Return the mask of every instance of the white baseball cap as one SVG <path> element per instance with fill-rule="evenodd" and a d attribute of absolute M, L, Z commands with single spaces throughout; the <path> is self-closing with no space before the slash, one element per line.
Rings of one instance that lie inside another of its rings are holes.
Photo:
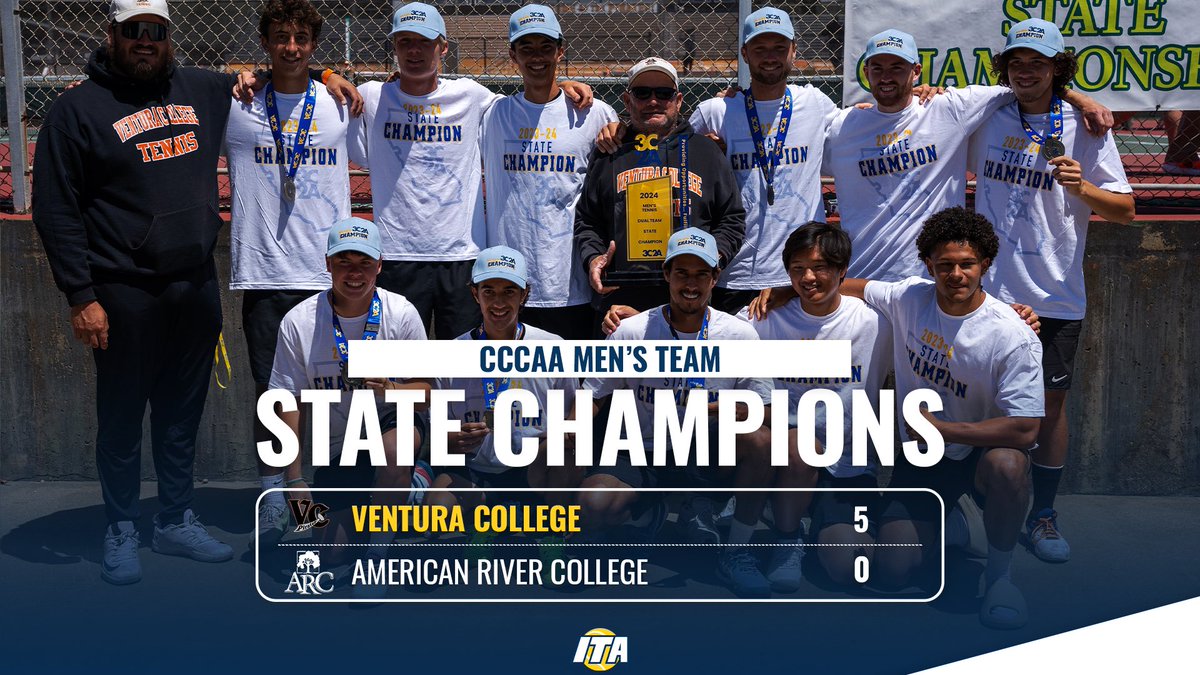
<path fill-rule="evenodd" d="M 646 72 L 654 71 L 668 75 L 672 80 L 677 88 L 679 84 L 678 75 L 677 71 L 671 63 L 665 60 L 654 57 L 649 57 L 638 62 L 630 69 L 627 79 L 627 85 L 632 85 L 633 81 L 640 75 Z"/>
<path fill-rule="evenodd" d="M 108 16 L 110 21 L 117 23 L 123 22 L 135 16 L 144 15 L 156 15 L 170 22 L 166 0 L 112 0 Z"/>

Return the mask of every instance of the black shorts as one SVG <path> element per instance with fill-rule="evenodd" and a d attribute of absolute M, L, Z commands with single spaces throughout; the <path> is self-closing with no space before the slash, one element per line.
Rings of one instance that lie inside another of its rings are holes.
<path fill-rule="evenodd" d="M 1041 322 L 1041 330 L 1039 336 L 1043 350 L 1044 387 L 1048 390 L 1069 390 L 1071 386 L 1074 361 L 1082 325 L 1082 320 L 1068 320 L 1042 317 Z"/>
<path fill-rule="evenodd" d="M 479 306 L 470 293 L 471 271 L 474 261 L 391 261 L 385 260 L 377 280 L 378 286 L 392 292 L 402 294 L 417 310 L 432 339 L 452 340 L 480 324 L 481 316 Z"/>
<path fill-rule="evenodd" d="M 855 524 L 855 507 L 865 507 L 870 526 L 868 531 L 873 531 L 877 523 L 877 518 L 881 512 L 881 497 L 879 492 L 815 492 L 810 507 L 811 520 L 810 531 L 816 537 L 823 528 L 841 524 Z M 878 480 L 874 475 L 866 474 L 844 478 L 835 477 L 826 470 L 821 470 L 816 488 L 878 488 Z"/>
<path fill-rule="evenodd" d="M 979 459 L 989 449 L 976 446 L 969 455 L 961 460 L 944 458 L 932 467 L 916 467 L 910 464 L 901 453 L 897 453 L 896 463 L 888 488 L 929 488 L 938 493 L 944 502 L 945 513 L 949 513 L 963 494 L 971 494 L 982 507 L 983 499 L 975 489 L 975 475 Z M 885 493 L 885 503 L 880 521 L 907 520 L 940 524 L 942 515 L 936 500 L 926 493 L 897 493 Z"/>
<path fill-rule="evenodd" d="M 594 310 L 589 303 L 562 307 L 526 307 L 521 310 L 520 315 L 523 322 L 559 336 L 565 340 L 587 340 L 592 339 L 592 325 L 594 318 Z"/>
<path fill-rule="evenodd" d="M 243 291 L 242 308 L 242 327 L 248 351 L 251 373 L 255 383 L 264 387 L 269 384 L 280 325 L 285 315 L 299 303 L 319 292 L 315 290 L 266 290 L 252 289 Z"/>
<path fill-rule="evenodd" d="M 752 301 L 759 296 L 759 291 L 753 290 L 747 290 L 729 289 L 718 286 L 713 289 L 710 305 L 718 310 L 735 315 Z"/>

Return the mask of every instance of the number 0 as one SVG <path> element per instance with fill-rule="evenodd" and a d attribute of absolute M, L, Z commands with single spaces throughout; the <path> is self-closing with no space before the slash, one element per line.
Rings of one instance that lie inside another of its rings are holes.
<path fill-rule="evenodd" d="M 855 559 L 854 566 L 854 577 L 856 582 L 861 584 L 867 582 L 869 577 L 869 560 L 864 556 L 860 556 Z"/>
<path fill-rule="evenodd" d="M 864 533 L 868 531 L 869 523 L 866 512 L 868 507 L 864 506 L 856 506 L 854 509 L 854 530 L 859 533 Z"/>

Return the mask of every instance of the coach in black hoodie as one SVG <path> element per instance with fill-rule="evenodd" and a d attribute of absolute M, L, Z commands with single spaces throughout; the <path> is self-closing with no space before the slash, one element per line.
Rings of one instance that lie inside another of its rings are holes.
<path fill-rule="evenodd" d="M 212 538 L 191 512 L 195 442 L 211 374 L 214 347 L 221 327 L 221 310 L 213 253 L 219 228 L 216 169 L 236 77 L 174 65 L 165 0 L 113 0 L 106 46 L 94 52 L 86 70 L 90 79 L 63 94 L 52 107 L 39 134 L 34 163 L 34 221 L 43 242 L 57 286 L 67 297 L 74 336 L 92 349 L 97 371 L 97 462 L 108 521 L 101 578 L 119 584 L 138 582 L 141 572 L 137 556 L 142 423 L 147 401 L 151 406 L 151 432 L 161 511 L 155 518 L 153 550 L 213 562 L 231 559 L 231 547 Z"/>
<path fill-rule="evenodd" d="M 673 65 L 661 59 L 647 58 L 630 69 L 628 90 L 622 97 L 631 120 L 617 152 L 610 155 L 597 151 L 590 165 L 576 210 L 575 241 L 581 261 L 588 271 L 593 289 L 601 296 L 598 303 L 601 317 L 608 307 L 619 304 L 642 310 L 667 302 L 666 285 L 660 270 L 647 266 L 645 277 L 637 286 L 625 285 L 619 288 L 605 285 L 604 276 L 615 254 L 614 229 L 625 222 L 625 193 L 631 184 L 653 177 L 652 172 L 672 171 L 678 176 L 681 144 L 686 143 L 688 151 L 687 165 L 693 181 L 688 200 L 691 216 L 689 224 L 714 234 L 722 268 L 738 252 L 744 238 L 745 216 L 736 179 L 722 151 L 710 138 L 695 134 L 685 116 L 681 116 L 682 94 L 678 92 L 678 78 Z M 682 192 L 677 184 L 672 191 L 674 200 L 678 205 Z M 682 227 L 678 216 L 672 222 L 673 230 Z"/>

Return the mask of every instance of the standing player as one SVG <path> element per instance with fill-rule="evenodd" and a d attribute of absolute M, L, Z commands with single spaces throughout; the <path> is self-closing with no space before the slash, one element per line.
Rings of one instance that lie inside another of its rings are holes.
<path fill-rule="evenodd" d="M 547 391 L 554 389 L 567 392 L 567 406 L 572 405 L 578 378 L 533 377 L 529 378 L 507 377 L 487 379 L 452 378 L 438 379 L 437 388 L 465 391 L 465 401 L 451 403 L 448 415 L 461 421 L 460 431 L 449 433 L 448 448 L 450 452 L 469 454 L 466 467 L 445 467 L 435 480 L 433 487 L 446 488 L 479 487 L 542 488 L 554 483 L 562 487 L 574 487 L 579 480 L 563 481 L 555 469 L 547 467 L 541 454 L 533 466 L 518 468 L 510 467 L 498 459 L 495 451 L 496 431 L 510 436 L 512 450 L 519 451 L 524 438 L 540 438 L 544 449 Z M 459 336 L 458 340 L 561 340 L 559 336 L 521 321 L 522 308 L 532 292 L 525 257 L 514 249 L 498 246 L 482 250 L 472 270 L 471 293 L 482 313 L 481 325 Z M 537 400 L 538 412 L 527 416 L 516 407 L 510 419 L 495 419 L 496 398 L 506 389 L 528 390 Z M 429 492 L 426 503 L 451 505 L 466 498 L 479 499 L 479 493 Z M 549 477 L 552 470 L 556 472 L 554 480 Z"/>
<path fill-rule="evenodd" d="M 778 471 L 775 486 L 795 488 L 878 488 L 874 448 L 866 448 L 867 465 L 855 465 L 852 460 L 852 398 L 855 391 L 865 391 L 874 409 L 878 410 L 879 393 L 891 364 L 891 326 L 878 312 L 859 299 L 839 294 L 851 257 L 851 241 L 844 231 L 833 225 L 813 221 L 791 233 L 783 246 L 782 259 L 797 297 L 762 319 L 750 322 L 762 340 L 849 340 L 851 344 L 851 377 L 842 379 L 814 378 L 776 378 L 776 388 L 787 389 L 792 407 L 811 388 L 835 390 L 841 399 L 844 412 L 841 443 L 844 452 L 834 464 L 817 469 L 804 463 L 799 457 L 795 407 L 789 411 L 789 466 Z M 872 557 L 875 532 L 860 532 L 855 529 L 855 506 L 867 505 L 869 513 L 876 513 L 872 493 L 790 492 L 775 493 L 773 500 L 774 524 L 780 541 L 797 541 L 800 545 L 779 551 L 767 575 L 776 591 L 796 590 L 801 579 L 801 516 L 811 508 L 811 533 L 815 533 L 821 564 L 835 584 L 853 584 L 852 569 L 857 556 Z M 815 428 L 817 443 L 826 444 L 828 422 L 820 411 Z M 751 320 L 746 309 L 738 317 Z"/>
<path fill-rule="evenodd" d="M 631 118 L 616 154 L 596 156 L 590 164 L 582 195 L 576 207 L 575 242 L 581 261 L 586 265 L 592 289 L 603 296 L 599 303 L 602 316 L 608 307 L 621 303 L 642 311 L 661 303 L 666 297 L 666 285 L 658 284 L 621 288 L 605 285 L 604 276 L 615 250 L 615 228 L 625 226 L 628 187 L 642 181 L 683 173 L 679 167 L 687 160 L 688 189 L 682 189 L 683 180 L 672 180 L 673 229 L 692 225 L 711 234 L 718 250 L 718 268 L 732 260 L 743 243 L 745 216 L 735 178 L 718 146 L 710 138 L 697 134 L 681 115 L 683 97 L 675 68 L 669 62 L 653 57 L 638 62 L 629 71 L 627 90 L 621 97 Z"/>
<path fill-rule="evenodd" d="M 990 223 L 982 216 L 958 207 L 938 212 L 925 223 L 917 239 L 917 249 L 933 281 L 916 277 L 892 283 L 847 278 L 841 292 L 863 298 L 893 324 L 897 412 L 906 395 L 917 389 L 934 389 L 942 398 L 942 411 L 924 416 L 945 441 L 945 456 L 932 467 L 918 468 L 898 456 L 890 487 L 932 487 L 950 509 L 963 495 L 981 505 L 988 544 L 984 598 L 979 615 L 985 626 L 1016 629 L 1027 621 L 1026 602 L 1010 578 L 1011 560 L 1029 496 L 1029 450 L 1035 443 L 1044 410 L 1040 344 L 1031 329 L 1006 304 L 985 293 L 980 282 L 998 253 L 998 241 Z M 939 511 L 927 497 L 910 503 L 893 498 L 880 518 L 879 542 L 923 545 L 886 547 L 876 551 L 871 577 L 883 587 L 903 587 L 921 567 L 936 557 Z M 960 507 L 946 515 L 945 542 L 951 546 L 966 546 L 969 535 L 967 522 Z M 902 440 L 919 440 L 911 429 L 903 429 Z"/>
<path fill-rule="evenodd" d="M 334 465 L 316 468 L 314 481 L 317 487 L 382 488 L 409 488 L 413 467 L 397 465 L 397 421 L 395 405 L 383 405 L 383 391 L 393 389 L 430 390 L 429 381 L 421 380 L 398 382 L 381 378 L 356 381 L 347 376 L 347 349 L 349 340 L 425 340 L 424 326 L 412 305 L 402 296 L 375 287 L 381 264 L 381 239 L 375 224 L 359 218 L 348 218 L 332 225 L 327 236 L 326 265 L 331 277 L 330 290 L 310 296 L 287 313 L 280 327 L 269 388 L 282 389 L 299 396 L 303 389 L 332 389 L 342 392 L 340 401 L 329 409 L 330 454 Z M 361 454 L 357 465 L 346 467 L 337 465 L 351 412 L 351 391 L 366 388 L 376 393 L 383 444 L 388 458 L 385 466 L 363 466 Z M 353 493 L 323 493 L 321 498 L 334 512 L 354 502 Z M 414 448 L 420 447 L 426 428 L 424 418 L 419 412 L 412 423 Z M 301 438 L 299 410 L 279 414 L 297 437 Z M 380 492 L 373 496 L 374 503 L 405 503 L 403 493 Z M 372 543 L 381 544 L 393 534 L 371 533 Z M 330 527 L 319 530 L 329 538 L 341 536 Z M 298 475 L 300 458 L 288 471 Z"/>
<path fill-rule="evenodd" d="M 764 427 L 753 433 L 737 436 L 736 467 L 715 466 L 715 453 L 710 453 L 710 465 L 662 468 L 633 463 L 628 455 L 622 455 L 616 467 L 593 467 L 580 486 L 586 488 L 620 488 L 611 492 L 582 491 L 579 498 L 588 522 L 601 527 L 613 527 L 632 519 L 633 526 L 655 533 L 665 517 L 665 506 L 651 494 L 639 495 L 636 490 L 672 482 L 689 486 L 728 486 L 761 488 L 770 485 L 774 473 L 770 463 L 770 432 Z M 609 340 L 754 340 L 758 337 L 750 326 L 708 305 L 720 270 L 715 236 L 698 228 L 688 228 L 671 234 L 662 273 L 669 289 L 669 302 L 622 321 Z M 583 386 L 596 394 L 594 414 L 599 411 L 600 401 L 620 390 L 634 391 L 644 445 L 653 445 L 655 390 L 674 390 L 677 414 L 683 415 L 688 390 L 707 390 L 709 403 L 709 440 L 717 438 L 716 396 L 722 389 L 749 389 L 760 395 L 769 406 L 770 384 L 762 379 L 669 377 L 662 379 L 614 377 L 586 379 Z M 727 543 L 718 558 L 718 573 L 740 596 L 765 597 L 771 589 L 749 544 L 764 504 L 764 493 L 740 492 Z"/>
<path fill-rule="evenodd" d="M 578 109 L 556 82 L 557 67 L 566 49 L 561 29 L 551 8 L 541 5 L 527 5 L 513 14 L 509 23 L 510 56 L 523 80 L 524 90 L 496 102 L 483 118 L 483 164 L 487 182 L 487 239 L 490 244 L 508 246 L 527 253 L 530 293 L 523 315 L 527 321 L 568 339 L 589 339 L 593 317 L 590 305 L 591 291 L 586 274 L 573 245 L 575 205 L 578 201 L 596 136 L 604 125 L 617 119 L 613 108 L 597 100 L 591 108 Z"/>
<path fill-rule="evenodd" d="M 826 95 L 810 85 L 787 85 L 795 57 L 794 30 L 787 12 L 767 6 L 747 16 L 742 28 L 742 54 L 749 68 L 751 87 L 731 97 L 718 97 L 703 102 L 691 116 L 691 124 L 698 134 L 714 134 L 724 140 L 726 153 L 739 184 L 742 202 L 746 212 L 745 237 L 742 247 L 724 269 L 713 297 L 714 306 L 731 314 L 748 304 L 763 289 L 788 284 L 788 275 L 781 260 L 784 241 L 798 225 L 811 221 L 823 222 L 825 217 L 820 184 L 820 173 L 826 128 L 838 109 Z"/>
<path fill-rule="evenodd" d="M 308 0 L 270 0 L 260 12 L 259 41 L 271 60 L 272 80 L 247 103 L 233 101 L 226 136 L 232 192 L 231 237 L 231 289 L 243 291 L 242 320 L 257 397 L 267 390 L 280 323 L 289 309 L 329 285 L 322 244 L 328 224 L 350 217 L 347 139 L 352 120 L 346 107 L 339 105 L 322 85 L 310 79 L 308 70 L 324 21 Z M 268 542 L 281 538 L 288 518 L 283 492 L 271 492 L 263 499 L 258 528 Z M 258 462 L 262 490 L 285 487 L 285 476 Z M 255 442 L 270 438 L 256 417 Z M 286 477 L 288 485 L 302 484 L 298 471 Z"/>
<path fill-rule="evenodd" d="M 891 28 L 869 39 L 865 55 L 865 73 L 876 106 L 869 109 L 847 108 L 830 125 L 823 158 L 823 172 L 834 177 L 843 227 L 853 241 L 854 253 L 848 276 L 893 282 L 925 274 L 925 267 L 909 253 L 923 222 L 946 207 L 964 205 L 968 137 L 999 107 L 1013 98 L 1006 87 L 971 86 L 950 90 L 920 106 L 912 92 L 922 70 L 913 36 Z M 1085 97 L 1071 93 L 1071 98 L 1100 123 L 1106 115 L 1110 126 L 1112 114 Z"/>
<path fill-rule="evenodd" d="M 361 87 L 365 105 L 363 120 L 365 150 L 371 171 L 374 215 L 383 236 L 384 268 L 379 284 L 409 297 L 428 326 L 432 319 L 435 336 L 448 339 L 478 325 L 480 316 L 468 290 L 471 267 L 486 236 L 481 182 L 480 133 L 483 113 L 501 97 L 470 79 L 440 79 L 441 60 L 448 50 L 445 22 L 435 7 L 415 1 L 396 9 L 389 34 L 399 66 L 399 80 L 387 83 L 369 82 Z M 587 86 L 563 83 L 565 92 L 589 106 L 591 91 Z"/>
<path fill-rule="evenodd" d="M 1011 87 L 1017 102 L 999 109 L 975 135 L 971 142 L 972 169 L 977 175 L 976 210 L 993 222 L 1005 253 L 994 261 L 983 284 L 989 293 L 1006 302 L 1026 302 L 1040 315 L 1046 409 L 1033 455 L 1033 503 L 1025 524 L 1029 543 L 1037 558 L 1062 563 L 1069 559 L 1070 549 L 1058 528 L 1054 500 L 1069 448 L 1066 402 L 1086 303 L 1083 262 L 1089 215 L 1094 212 L 1108 220 L 1127 224 L 1134 218 L 1134 200 L 1112 134 L 1097 137 L 1084 133 L 1081 111 L 1062 99 L 1077 67 L 1075 54 L 1064 50 L 1062 36 L 1055 24 L 1032 18 L 1011 27 L 1004 50 L 993 59 L 993 70 L 1002 85 Z"/>

